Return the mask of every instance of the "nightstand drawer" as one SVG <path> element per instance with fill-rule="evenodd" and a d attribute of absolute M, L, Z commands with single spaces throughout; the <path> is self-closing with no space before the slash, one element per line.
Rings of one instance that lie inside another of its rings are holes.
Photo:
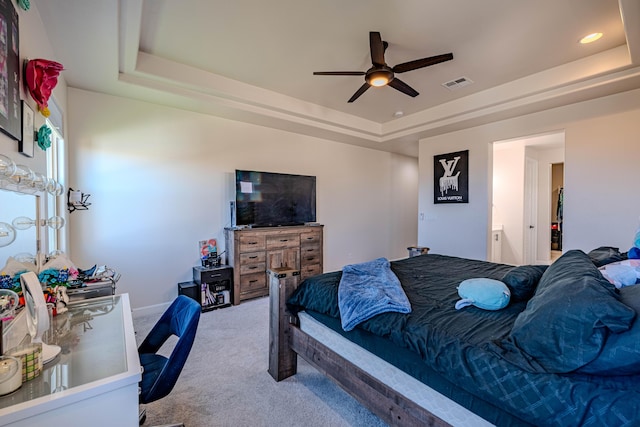
<path fill-rule="evenodd" d="M 233 270 L 230 266 L 225 266 L 210 268 L 203 267 L 199 266 L 195 266 L 193 269 L 193 281 L 198 284 L 207 283 L 220 282 L 224 280 L 232 280 L 233 274 Z"/>

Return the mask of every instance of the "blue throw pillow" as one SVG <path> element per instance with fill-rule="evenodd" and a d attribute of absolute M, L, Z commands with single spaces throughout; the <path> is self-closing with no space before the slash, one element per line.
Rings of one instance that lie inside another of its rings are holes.
<path fill-rule="evenodd" d="M 587 254 L 596 267 L 600 267 L 610 263 L 627 259 L 627 255 L 623 254 L 619 251 L 619 248 L 606 246 L 602 246 L 592 250 Z"/>
<path fill-rule="evenodd" d="M 508 287 L 511 293 L 511 300 L 515 302 L 520 301 L 527 301 L 532 297 L 543 274 L 549 266 L 546 265 L 524 265 L 513 268 L 503 276 L 502 280 Z"/>
<path fill-rule="evenodd" d="M 566 373 L 574 371 L 594 360 L 600 354 L 608 334 L 626 332 L 631 326 L 636 314 L 634 310 L 620 301 L 616 288 L 603 277 L 588 256 L 583 251 L 573 250 L 564 254 L 545 271 L 539 283 L 535 294 L 528 303 L 526 308 L 516 319 L 509 337 L 501 346 L 513 355 L 505 355 L 509 360 L 519 359 L 536 371 L 555 373 Z"/>
<path fill-rule="evenodd" d="M 485 310 L 498 310 L 508 306 L 510 299 L 510 292 L 507 286 L 502 282 L 498 280 L 486 278 L 473 278 L 462 281 L 458 287 L 458 294 L 462 299 L 455 304 L 455 309 L 460 309 L 467 306 L 472 305 Z"/>
<path fill-rule="evenodd" d="M 580 368 L 577 372 L 599 375 L 615 376 L 624 375 L 636 375 L 640 374 L 640 322 L 637 317 L 632 326 L 628 331 L 616 334 L 609 334 L 601 352 L 595 360 Z M 620 289 L 621 301 L 628 306 L 634 309 L 636 312 L 640 312 L 640 285 L 636 285 Z"/>

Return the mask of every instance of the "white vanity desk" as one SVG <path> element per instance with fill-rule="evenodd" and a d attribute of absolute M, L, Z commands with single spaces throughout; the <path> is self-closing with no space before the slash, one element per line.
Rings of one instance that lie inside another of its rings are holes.
<path fill-rule="evenodd" d="M 138 384 L 141 379 L 141 372 L 128 294 L 122 294 L 85 300 L 70 304 L 68 312 L 54 316 L 50 333 L 54 337 L 44 340 L 49 343 L 59 345 L 63 350 L 53 361 L 45 365 L 40 376 L 24 383 L 16 392 L 0 398 L 0 426 L 36 426 L 40 425 L 75 426 L 138 426 Z M 17 326 L 26 321 L 23 312 L 14 319 Z"/>

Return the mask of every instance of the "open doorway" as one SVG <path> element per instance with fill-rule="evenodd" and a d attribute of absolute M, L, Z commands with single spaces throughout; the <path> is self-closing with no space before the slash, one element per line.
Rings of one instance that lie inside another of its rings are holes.
<path fill-rule="evenodd" d="M 551 260 L 553 261 L 559 257 L 562 253 L 563 230 L 564 226 L 563 222 L 564 194 L 564 163 L 553 163 L 551 166 L 551 245 Z"/>
<path fill-rule="evenodd" d="M 564 164 L 564 132 L 555 132 L 547 134 L 538 135 L 503 141 L 496 141 L 493 145 L 493 173 L 492 228 L 490 247 L 492 252 L 490 259 L 496 262 L 518 265 L 527 264 L 550 264 L 561 249 L 551 252 L 552 237 L 559 237 L 553 231 L 553 219 L 558 219 L 557 202 L 552 198 L 553 180 L 553 165 Z M 500 243 L 497 249 L 494 240 L 500 238 Z M 564 191 L 564 182 L 560 185 Z M 499 258 L 495 256 L 496 252 L 500 254 Z"/>

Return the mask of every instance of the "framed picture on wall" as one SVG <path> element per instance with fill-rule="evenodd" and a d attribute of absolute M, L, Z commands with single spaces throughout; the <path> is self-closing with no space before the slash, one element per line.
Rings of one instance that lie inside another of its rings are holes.
<path fill-rule="evenodd" d="M 468 184 L 469 179 L 468 166 L 468 150 L 434 156 L 434 204 L 453 203 L 468 203 L 469 199 Z"/>
<path fill-rule="evenodd" d="M 11 0 L 0 0 L 0 130 L 19 142 L 22 136 L 20 88 L 20 80 L 21 68 L 19 62 L 19 39 L 18 16 Z"/>
<path fill-rule="evenodd" d="M 34 157 L 34 112 L 26 102 L 22 100 L 22 138 L 19 142 L 19 152 L 29 157 Z"/>

